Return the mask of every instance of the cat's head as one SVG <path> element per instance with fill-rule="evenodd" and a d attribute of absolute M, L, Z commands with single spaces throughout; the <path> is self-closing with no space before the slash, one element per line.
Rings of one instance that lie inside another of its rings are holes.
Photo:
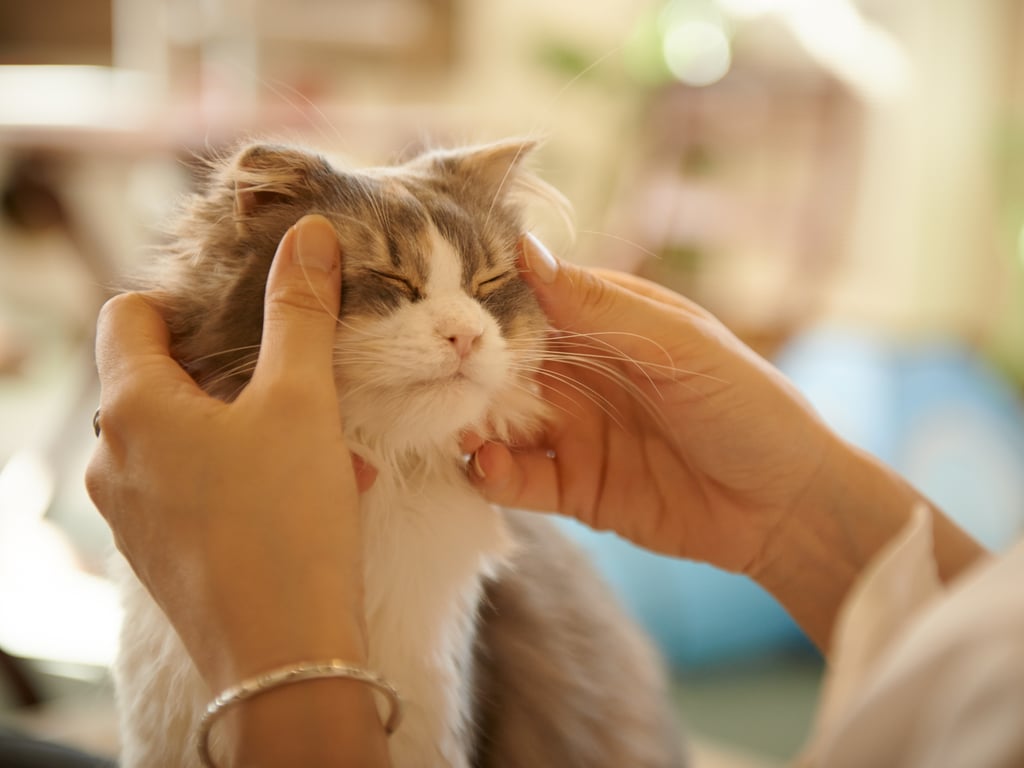
<path fill-rule="evenodd" d="M 359 443 L 391 453 L 448 445 L 459 431 L 470 428 L 503 436 L 535 425 L 543 410 L 531 379 L 543 350 L 546 322 L 531 292 L 516 271 L 516 252 L 523 227 L 518 193 L 544 186 L 519 166 L 532 143 L 508 142 L 467 149 L 429 152 L 402 166 L 357 171 L 337 170 L 321 157 L 299 149 L 260 144 L 247 145 L 215 168 L 205 191 L 191 198 L 170 235 L 169 255 L 159 279 L 176 356 L 204 388 L 225 400 L 236 396 L 251 375 L 261 335 L 265 281 L 274 252 L 285 231 L 306 213 L 322 213 L 336 228 L 343 253 L 342 307 L 335 348 L 336 372 L 347 429 Z"/>

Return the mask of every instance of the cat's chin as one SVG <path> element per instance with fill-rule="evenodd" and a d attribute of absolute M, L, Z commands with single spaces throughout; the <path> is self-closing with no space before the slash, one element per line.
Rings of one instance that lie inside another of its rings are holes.
<path fill-rule="evenodd" d="M 434 381 L 415 388 L 405 385 L 403 391 L 378 391 L 359 397 L 342 397 L 340 402 L 347 430 L 359 442 L 391 455 L 425 454 L 438 452 L 455 453 L 460 433 L 482 423 L 492 403 L 493 392 L 461 374 L 441 382 Z"/>

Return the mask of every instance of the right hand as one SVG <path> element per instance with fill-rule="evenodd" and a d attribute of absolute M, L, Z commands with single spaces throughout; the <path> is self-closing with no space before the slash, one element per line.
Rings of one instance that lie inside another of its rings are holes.
<path fill-rule="evenodd" d="M 741 342 L 705 309 L 666 289 L 628 274 L 582 268 L 556 260 L 530 236 L 523 239 L 523 276 L 532 287 L 553 327 L 552 356 L 537 379 L 555 415 L 543 432 L 522 445 L 485 444 L 476 451 L 471 478 L 493 503 L 571 515 L 593 528 L 611 530 L 653 551 L 705 561 L 729 570 L 755 574 L 771 535 L 785 525 L 790 512 L 826 483 L 817 482 L 837 439 L 783 375 Z"/>

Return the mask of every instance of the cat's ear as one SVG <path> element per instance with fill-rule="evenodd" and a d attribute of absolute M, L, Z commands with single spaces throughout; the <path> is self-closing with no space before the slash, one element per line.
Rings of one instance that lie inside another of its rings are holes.
<path fill-rule="evenodd" d="M 490 144 L 463 149 L 446 151 L 432 155 L 436 166 L 442 173 L 454 176 L 473 186 L 483 199 L 492 200 L 508 193 L 523 161 L 539 144 L 535 140 L 507 140 Z"/>
<path fill-rule="evenodd" d="M 223 181 L 233 196 L 235 222 L 240 234 L 246 230 L 246 223 L 267 206 L 296 198 L 314 186 L 317 176 L 329 172 L 329 168 L 322 157 L 296 149 L 268 144 L 252 144 L 241 149 L 229 161 Z"/>

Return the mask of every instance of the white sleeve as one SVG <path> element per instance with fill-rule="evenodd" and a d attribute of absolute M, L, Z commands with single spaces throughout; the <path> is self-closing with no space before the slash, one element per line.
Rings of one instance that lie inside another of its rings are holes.
<path fill-rule="evenodd" d="M 946 589 L 939 581 L 934 560 L 930 511 L 922 506 L 896 538 L 881 551 L 853 587 L 840 614 L 817 719 L 809 744 L 796 764 L 810 768 L 932 768 L 978 768 L 1024 766 L 1024 542 L 977 565 Z"/>

